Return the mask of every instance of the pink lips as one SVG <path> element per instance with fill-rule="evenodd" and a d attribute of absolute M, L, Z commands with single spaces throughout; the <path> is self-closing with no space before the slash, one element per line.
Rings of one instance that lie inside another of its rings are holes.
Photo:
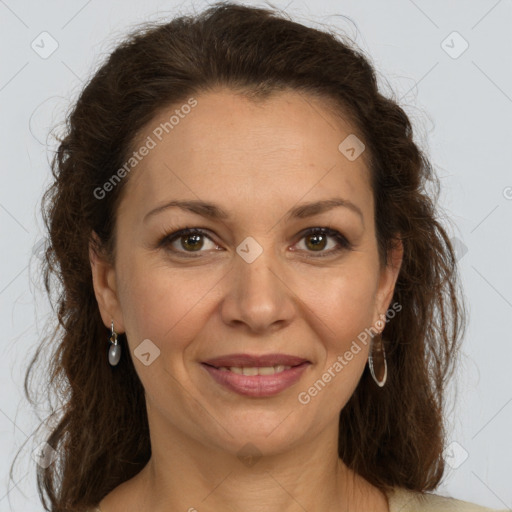
<path fill-rule="evenodd" d="M 246 354 L 233 354 L 222 356 L 205 361 L 202 365 L 216 382 L 241 395 L 256 397 L 264 397 L 276 395 L 299 380 L 302 374 L 311 363 L 303 358 L 282 354 L 270 354 L 259 356 L 253 356 Z M 271 375 L 243 375 L 219 369 L 221 367 L 265 367 L 278 365 L 292 366 L 288 369 Z"/>

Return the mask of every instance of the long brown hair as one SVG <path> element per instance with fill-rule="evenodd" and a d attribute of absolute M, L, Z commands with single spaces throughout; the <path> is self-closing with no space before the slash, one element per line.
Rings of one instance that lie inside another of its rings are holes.
<path fill-rule="evenodd" d="M 46 511 L 82 511 L 98 503 L 110 491 L 139 472 L 151 457 L 144 391 L 126 349 L 117 368 L 107 364 L 108 331 L 102 322 L 93 288 L 88 249 L 93 230 L 101 239 L 97 249 L 114 261 L 116 210 L 128 176 L 122 180 L 101 200 L 93 192 L 111 178 L 133 151 L 136 137 L 164 106 L 176 104 L 222 85 L 258 101 L 285 88 L 324 98 L 334 113 L 352 121 L 366 145 L 375 204 L 375 221 L 379 253 L 384 264 L 395 237 L 399 234 L 405 251 L 392 302 L 402 305 L 400 313 L 385 325 L 384 333 L 389 379 L 382 389 L 376 386 L 366 368 L 355 392 L 340 414 L 339 456 L 351 468 L 381 490 L 399 486 L 420 491 L 432 490 L 440 483 L 443 472 L 445 386 L 453 371 L 464 326 L 464 299 L 460 291 L 454 249 L 438 215 L 439 182 L 429 161 L 413 140 L 413 127 L 401 106 L 378 91 L 376 74 L 369 60 L 349 38 L 298 24 L 279 11 L 221 2 L 194 16 L 182 16 L 165 23 L 150 22 L 140 26 L 119 44 L 86 85 L 66 119 L 66 130 L 52 163 L 53 182 L 42 198 L 42 212 L 49 240 L 43 263 L 44 284 L 59 324 L 42 342 L 28 367 L 24 389 L 32 405 L 30 382 L 35 363 L 46 350 L 51 352 L 49 369 L 45 368 L 48 390 L 59 399 L 59 406 L 51 406 L 55 420 L 45 441 L 58 453 L 54 463 L 37 469 L 38 490 Z"/>

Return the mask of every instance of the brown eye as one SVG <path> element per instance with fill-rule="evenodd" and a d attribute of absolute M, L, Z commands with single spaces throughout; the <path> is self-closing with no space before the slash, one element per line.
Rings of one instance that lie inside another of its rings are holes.
<path fill-rule="evenodd" d="M 345 249 L 351 249 L 352 247 L 348 241 L 342 234 L 335 230 L 328 228 L 312 228 L 305 233 L 301 240 L 304 239 L 307 252 L 317 252 L 319 257 L 328 256 L 339 252 Z M 338 243 L 331 250 L 325 250 L 328 244 L 328 239 L 330 238 L 334 239 Z"/>
<path fill-rule="evenodd" d="M 203 245 L 201 238 L 204 235 L 198 234 L 190 234 L 188 235 L 183 235 L 180 237 L 182 242 L 181 244 L 184 249 L 190 249 L 194 251 L 200 250 Z"/>
<path fill-rule="evenodd" d="M 327 238 L 328 238 L 325 234 L 321 233 L 312 233 L 314 234 L 309 234 L 305 237 L 306 241 L 306 246 L 314 251 L 320 251 L 326 247 Z"/>
<path fill-rule="evenodd" d="M 180 230 L 164 237 L 158 245 L 160 247 L 164 246 L 166 247 L 170 246 L 169 252 L 180 253 L 184 255 L 196 252 L 199 253 L 205 251 L 201 251 L 204 247 L 206 239 L 211 242 L 214 248 L 217 246 L 205 232 L 197 228 L 185 228 L 187 229 Z"/>

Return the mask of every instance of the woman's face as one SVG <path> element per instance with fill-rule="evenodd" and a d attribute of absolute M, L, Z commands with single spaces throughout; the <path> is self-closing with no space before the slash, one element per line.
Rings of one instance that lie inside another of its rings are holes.
<path fill-rule="evenodd" d="M 361 333 L 373 326 L 383 328 L 382 317 L 389 306 L 399 266 L 380 268 L 374 226 L 374 203 L 363 152 L 358 158 L 359 146 L 354 146 L 353 129 L 332 116 L 323 102 L 294 92 L 280 93 L 257 105 L 225 89 L 196 96 L 197 105 L 181 110 L 179 105 L 161 112 L 138 139 L 135 147 L 151 147 L 132 170 L 117 214 L 117 257 L 113 268 L 92 258 L 96 293 L 105 325 L 109 327 L 112 318 L 117 331 L 126 333 L 133 362 L 145 390 L 153 443 L 177 436 L 234 453 L 250 442 L 263 454 L 275 453 L 309 441 L 326 429 L 337 430 L 339 413 L 357 386 L 367 361 L 369 343 L 361 343 Z M 210 202 L 211 207 L 196 207 L 195 212 L 176 206 L 161 208 L 172 201 Z M 234 353 L 252 356 L 277 355 L 275 359 L 248 362 L 231 357 Z M 164 237 L 184 228 L 198 228 L 204 233 L 184 235 L 173 240 Z M 327 208 L 303 207 L 334 199 L 346 205 Z M 181 111 L 178 122 L 166 130 L 161 128 L 177 110 Z M 308 232 L 313 227 L 333 230 L 325 234 Z M 360 350 L 345 358 L 356 340 Z M 267 368 L 281 363 L 291 369 Z M 224 211 L 223 219 L 209 214 Z M 282 354 L 300 359 L 282 359 Z M 227 361 L 212 361 L 226 355 Z M 393 261 L 399 265 L 401 253 Z"/>

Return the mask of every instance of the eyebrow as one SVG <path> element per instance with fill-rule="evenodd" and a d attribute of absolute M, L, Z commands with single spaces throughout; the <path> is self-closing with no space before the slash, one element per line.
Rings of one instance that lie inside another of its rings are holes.
<path fill-rule="evenodd" d="M 172 200 L 152 210 L 144 216 L 143 222 L 145 222 L 151 217 L 172 207 L 177 207 L 185 211 L 191 212 L 213 220 L 226 220 L 230 217 L 229 213 L 216 204 L 199 200 Z M 359 215 L 364 225 L 364 217 L 360 208 L 349 200 L 336 197 L 329 199 L 301 204 L 291 209 L 286 215 L 287 220 L 294 218 L 303 219 L 317 215 L 336 207 L 344 207 Z"/>

